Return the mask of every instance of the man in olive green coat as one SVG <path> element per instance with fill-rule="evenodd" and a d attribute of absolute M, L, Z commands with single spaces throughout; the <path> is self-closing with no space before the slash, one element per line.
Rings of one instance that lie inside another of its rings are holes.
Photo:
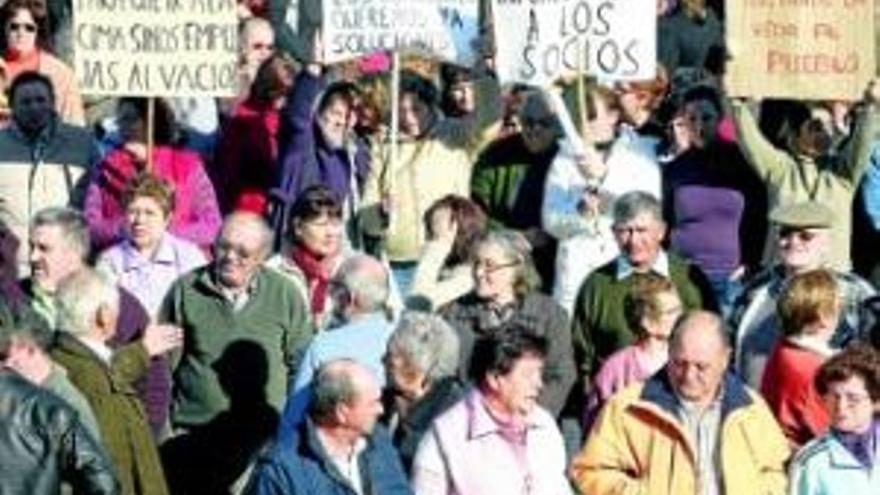
<path fill-rule="evenodd" d="M 143 339 L 114 351 L 106 343 L 116 331 L 119 303 L 119 293 L 117 287 L 91 269 L 82 269 L 61 282 L 57 292 L 59 333 L 51 356 L 67 369 L 69 378 L 88 400 L 96 416 L 101 435 L 125 494 L 146 495 L 163 495 L 168 493 L 156 446 L 151 433 L 145 411 L 132 384 L 145 373 L 151 357 L 159 355 L 181 344 L 183 334 L 177 327 L 153 325 L 147 328 Z"/>

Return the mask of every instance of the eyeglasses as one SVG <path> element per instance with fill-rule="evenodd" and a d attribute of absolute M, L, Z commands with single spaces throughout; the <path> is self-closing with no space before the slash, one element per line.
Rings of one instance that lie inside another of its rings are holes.
<path fill-rule="evenodd" d="M 503 263 L 496 263 L 492 261 L 488 260 L 476 260 L 473 265 L 474 271 L 483 270 L 485 273 L 490 274 L 506 268 L 517 266 L 519 263 L 519 261 L 514 261 Z"/>
<path fill-rule="evenodd" d="M 255 259 L 258 254 L 258 250 L 248 249 L 240 244 L 238 244 L 222 239 L 217 242 L 216 247 L 218 254 L 234 254 L 239 258 L 243 260 L 248 260 Z"/>
<path fill-rule="evenodd" d="M 23 30 L 30 33 L 36 32 L 37 28 L 36 24 L 27 23 L 11 22 L 8 27 L 9 31 L 13 32 Z"/>
<path fill-rule="evenodd" d="M 788 239 L 790 240 L 794 238 L 803 243 L 808 243 L 814 240 L 818 235 L 816 232 L 804 229 L 788 228 L 782 228 L 779 232 L 779 239 Z"/>
<path fill-rule="evenodd" d="M 829 390 L 823 396 L 825 400 L 835 402 L 847 406 L 858 406 L 872 400 L 868 394 L 864 394 L 840 392 L 835 392 Z"/>
<path fill-rule="evenodd" d="M 275 47 L 274 44 L 257 42 L 250 45 L 252 49 L 257 50 L 274 50 Z"/>

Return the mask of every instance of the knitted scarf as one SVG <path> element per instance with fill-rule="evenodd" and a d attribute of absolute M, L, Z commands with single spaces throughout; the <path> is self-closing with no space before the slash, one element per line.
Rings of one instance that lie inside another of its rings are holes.
<path fill-rule="evenodd" d="M 318 258 L 314 253 L 297 243 L 293 248 L 291 252 L 291 258 L 302 271 L 306 278 L 310 294 L 310 310 L 314 318 L 317 317 L 323 313 L 325 306 L 331 271 L 325 264 L 325 259 Z"/>

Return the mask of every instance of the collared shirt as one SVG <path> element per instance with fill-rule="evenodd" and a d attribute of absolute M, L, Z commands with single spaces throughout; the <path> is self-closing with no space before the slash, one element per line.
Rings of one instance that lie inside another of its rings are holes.
<path fill-rule="evenodd" d="M 103 363 L 109 365 L 112 359 L 113 354 L 113 350 L 103 342 L 91 338 L 78 336 L 74 336 L 76 340 L 93 352 Z"/>
<path fill-rule="evenodd" d="M 328 447 L 328 443 L 320 429 L 317 429 L 317 436 L 329 458 L 337 469 L 342 477 L 347 481 L 354 492 L 358 495 L 364 495 L 364 483 L 359 459 L 361 453 L 366 449 L 367 445 L 365 438 L 359 438 L 348 455 L 340 456 L 332 454 Z"/>
<path fill-rule="evenodd" d="M 255 294 L 258 288 L 258 282 L 256 273 L 252 275 L 246 286 L 243 288 L 232 289 L 219 282 L 217 274 L 212 272 L 207 282 L 219 295 L 232 305 L 233 311 L 238 312 L 242 310 L 247 304 L 253 294 Z"/>
<path fill-rule="evenodd" d="M 704 408 L 679 397 L 678 408 L 678 416 L 694 450 L 697 464 L 698 480 L 698 494 L 703 495 L 721 495 L 723 491 L 723 482 L 719 465 L 720 457 L 719 443 L 722 417 L 721 412 L 721 400 L 720 396 Z"/>
<path fill-rule="evenodd" d="M 146 257 L 137 250 L 131 241 L 127 239 L 107 249 L 100 257 L 97 264 L 98 269 L 112 276 L 120 286 L 126 289 L 135 296 L 151 316 L 155 317 L 167 292 L 175 280 L 184 274 L 207 263 L 207 259 L 196 245 L 167 233 L 161 239 L 156 251 L 151 258 Z"/>
<path fill-rule="evenodd" d="M 669 278 L 670 274 L 669 267 L 669 260 L 665 251 L 660 250 L 650 269 L 650 271 Z M 616 259 L 617 270 L 616 275 L 617 280 L 622 280 L 627 278 L 635 273 L 635 269 L 626 257 L 620 254 Z"/>
<path fill-rule="evenodd" d="M 413 486 L 416 493 L 428 495 L 438 494 L 475 495 L 563 495 L 572 493 L 565 474 L 566 462 L 562 438 L 553 418 L 543 408 L 537 407 L 528 418 L 521 437 L 509 434 L 490 414 L 486 408 L 482 394 L 473 388 L 464 398 L 436 419 L 419 446 L 413 465 Z"/>
<path fill-rule="evenodd" d="M 44 319 L 49 324 L 50 328 L 55 328 L 57 319 L 57 309 L 55 295 L 43 290 L 32 278 L 30 287 L 31 291 L 31 309 Z"/>

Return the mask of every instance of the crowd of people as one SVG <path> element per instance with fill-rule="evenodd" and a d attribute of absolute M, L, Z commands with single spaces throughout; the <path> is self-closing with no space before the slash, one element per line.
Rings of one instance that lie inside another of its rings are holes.
<path fill-rule="evenodd" d="M 880 493 L 880 162 L 880 79 L 868 83 L 860 101 L 811 101 L 732 98 L 725 93 L 724 3 L 707 0 L 658 0 L 658 72 L 652 81 L 610 82 L 566 75 L 551 87 L 501 86 L 495 76 L 492 39 L 482 39 L 474 67 L 460 67 L 412 56 L 402 58 L 398 84 L 392 85 L 392 58 L 383 52 L 335 65 L 324 63 L 320 29 L 293 38 L 273 1 L 240 0 L 240 89 L 234 97 L 102 98 L 79 94 L 72 68 L 70 5 L 52 0 L 7 0 L 0 8 L 7 119 L 0 133 L 0 493 L 408 495 L 719 495 L 723 494 L 864 495 Z M 318 2 L 303 1 L 303 23 Z"/>

